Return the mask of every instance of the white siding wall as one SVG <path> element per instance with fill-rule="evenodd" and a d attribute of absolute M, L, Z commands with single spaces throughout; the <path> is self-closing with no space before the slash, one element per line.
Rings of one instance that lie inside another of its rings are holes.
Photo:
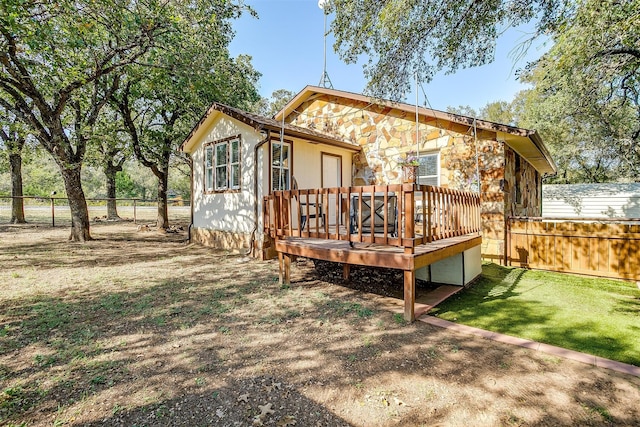
<path fill-rule="evenodd" d="M 320 144 L 312 144 L 296 140 L 294 140 L 293 149 L 293 173 L 298 183 L 299 189 L 316 188 L 321 188 L 321 156 L 323 152 L 342 156 L 342 186 L 351 186 L 352 152 L 342 149 Z"/>
<path fill-rule="evenodd" d="M 253 166 L 255 145 L 262 139 L 262 135 L 247 125 L 221 114 L 210 126 L 192 154 L 194 179 L 193 199 L 194 203 L 194 227 L 242 233 L 250 233 L 255 225 L 254 210 L 253 206 L 256 200 L 253 193 L 254 179 L 253 181 L 254 170 Z M 205 194 L 203 190 L 204 186 L 204 155 L 203 144 L 232 136 L 241 134 L 241 190 L 237 192 L 232 192 Z M 261 209 L 258 214 L 261 218 Z M 260 186 L 264 185 L 263 181 Z"/>
<path fill-rule="evenodd" d="M 193 197 L 194 203 L 194 227 L 238 233 L 251 233 L 255 224 L 254 207 L 256 200 L 254 193 L 254 148 L 265 136 L 244 124 L 227 116 L 220 114 L 203 133 L 205 135 L 197 144 L 192 154 L 194 179 Z M 241 190 L 237 192 L 229 192 L 205 194 L 203 190 L 204 186 L 204 155 L 203 144 L 241 134 Z M 342 155 L 342 172 L 343 186 L 351 186 L 352 151 L 319 144 L 312 144 L 305 141 L 294 139 L 293 144 L 293 174 L 298 181 L 299 188 L 318 188 L 321 183 L 321 152 Z M 262 230 L 262 196 L 268 193 L 270 168 L 269 161 L 270 144 L 266 143 L 258 151 L 258 210 L 258 231 Z"/>
<path fill-rule="evenodd" d="M 629 184 L 583 184 L 557 185 L 543 185 L 543 194 L 542 217 L 606 218 L 640 218 L 640 183 L 631 183 Z"/>

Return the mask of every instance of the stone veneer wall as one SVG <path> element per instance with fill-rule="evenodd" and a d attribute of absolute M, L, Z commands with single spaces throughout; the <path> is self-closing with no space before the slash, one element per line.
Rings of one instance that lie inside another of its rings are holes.
<path fill-rule="evenodd" d="M 246 254 L 251 248 L 251 233 L 238 233 L 194 227 L 191 230 L 191 241 L 202 245 L 219 249 L 224 249 L 234 253 Z M 251 256 L 264 260 L 271 259 L 277 257 L 277 253 L 271 237 L 266 234 L 261 234 L 261 239 L 256 231 L 256 247 L 252 248 Z"/>
<path fill-rule="evenodd" d="M 507 163 L 506 174 L 506 179 L 508 191 L 507 211 L 510 216 L 542 216 L 542 179 L 539 173 L 525 160 L 521 158 L 520 185 L 521 199 L 521 203 L 516 203 L 516 157 L 519 154 L 508 148 L 506 154 Z"/>
<path fill-rule="evenodd" d="M 354 157 L 353 185 L 386 184 L 400 183 L 402 178 L 398 161 L 400 157 L 416 150 L 415 113 L 404 112 L 387 107 L 335 96 L 320 95 L 304 102 L 286 118 L 288 122 L 302 127 L 311 128 L 348 140 L 362 147 L 362 152 Z M 419 120 L 418 140 L 420 153 L 440 152 L 440 186 L 467 191 L 477 190 L 476 157 L 475 141 L 469 127 L 429 117 L 421 116 Z M 478 167 L 480 173 L 482 201 L 483 243 L 482 253 L 485 258 L 500 262 L 504 259 L 505 221 L 505 196 L 501 188 L 501 181 L 505 179 L 505 145 L 497 140 L 494 132 L 481 131 L 478 135 Z"/>
<path fill-rule="evenodd" d="M 221 249 L 225 249 L 235 253 L 244 253 L 250 249 L 251 233 L 237 233 L 197 227 L 193 227 L 191 230 L 191 241 L 210 247 Z"/>

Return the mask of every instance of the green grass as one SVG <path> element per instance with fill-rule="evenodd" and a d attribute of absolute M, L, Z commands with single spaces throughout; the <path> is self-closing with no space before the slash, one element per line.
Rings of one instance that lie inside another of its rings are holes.
<path fill-rule="evenodd" d="M 475 327 L 537 341 L 640 366 L 640 291 L 635 283 L 499 266 L 494 264 L 484 264 L 482 276 L 476 284 L 439 305 L 432 313 L 444 319 Z"/>

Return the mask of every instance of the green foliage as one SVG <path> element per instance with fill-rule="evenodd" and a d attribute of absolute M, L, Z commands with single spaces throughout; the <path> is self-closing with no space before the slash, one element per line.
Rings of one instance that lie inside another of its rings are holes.
<path fill-rule="evenodd" d="M 140 190 L 138 186 L 134 181 L 127 171 L 121 171 L 116 174 L 116 189 L 118 197 L 140 197 Z"/>
<path fill-rule="evenodd" d="M 57 191 L 57 196 L 65 197 L 64 184 L 60 175 L 59 169 L 50 156 L 40 151 L 40 154 L 35 156 L 33 161 L 23 167 L 23 191 L 25 196 L 41 196 L 48 197 L 53 191 Z"/>
<path fill-rule="evenodd" d="M 361 57 L 369 58 L 363 69 L 368 80 L 368 91 L 375 95 L 400 101 L 408 91 L 413 77 L 417 73 L 420 80 L 430 80 L 435 72 L 442 70 L 449 71 L 485 64 L 493 60 L 496 39 L 507 26 L 513 26 L 532 21 L 536 21 L 536 31 L 540 33 L 552 30 L 572 12 L 573 0 L 554 1 L 536 0 L 527 2 L 487 1 L 462 2 L 458 0 L 431 0 L 427 1 L 399 0 L 389 2 L 368 0 L 334 0 L 335 19 L 331 25 L 336 38 L 335 45 L 342 59 L 349 63 L 355 62 Z"/>
<path fill-rule="evenodd" d="M 191 200 L 191 181 L 190 174 L 186 174 L 180 169 L 174 166 L 170 167 L 169 182 L 169 189 L 175 193 L 176 197 L 180 197 L 184 200 Z"/>
<path fill-rule="evenodd" d="M 335 311 L 338 316 L 343 316 L 349 313 L 354 313 L 360 318 L 366 318 L 370 317 L 375 313 L 370 308 L 366 307 L 361 304 L 352 302 L 344 301 L 330 301 L 328 304 L 329 307 Z"/>
<path fill-rule="evenodd" d="M 247 109 L 259 98 L 255 87 L 259 74 L 253 68 L 249 57 L 241 55 L 236 58 L 230 56 L 227 47 L 233 35 L 230 20 L 237 18 L 246 10 L 242 4 L 209 0 L 197 0 L 195 4 L 176 2 L 173 6 L 175 25 L 179 30 L 163 36 L 163 44 L 149 48 L 149 60 L 154 66 L 139 63 L 128 65 L 119 89 L 111 99 L 112 107 L 118 111 L 136 157 L 141 164 L 150 169 L 158 180 L 157 199 L 166 200 L 168 187 L 168 171 L 175 151 L 212 102 L 217 101 L 233 106 Z M 167 211 L 159 204 L 158 226 L 168 227 Z"/>
<path fill-rule="evenodd" d="M 22 167 L 24 195 L 47 197 L 55 190 L 58 197 L 66 197 L 65 187 L 58 167 L 50 156 L 42 150 L 25 150 L 25 155 L 28 160 Z M 117 173 L 116 180 L 117 198 L 132 198 L 155 199 L 156 195 L 157 181 L 150 170 L 141 166 L 136 162 L 128 162 L 123 165 L 123 171 Z M 87 166 L 82 169 L 82 180 L 86 195 L 90 198 L 106 198 L 105 182 L 103 172 L 95 167 Z M 190 177 L 173 164 L 170 168 L 169 189 L 185 200 L 190 200 Z M 0 173 L 0 195 L 7 195 L 11 194 L 9 172 Z"/>
<path fill-rule="evenodd" d="M 257 98 L 254 86 L 258 75 L 246 57 L 230 58 L 226 47 L 233 36 L 230 21 L 248 9 L 241 3 L 212 0 L 195 0 L 190 2 L 141 0 L 132 3 L 126 0 L 64 0 L 53 2 L 26 0 L 9 0 L 0 4 L 0 106 L 20 119 L 43 147 L 54 157 L 61 171 L 74 215 L 73 239 L 84 240 L 90 237 L 87 210 L 79 172 L 89 152 L 90 163 L 103 166 L 108 162 L 118 170 L 127 154 L 123 149 L 122 129 L 116 127 L 118 110 L 104 108 L 119 88 L 131 96 L 129 106 L 139 131 L 138 140 L 149 150 L 136 152 L 144 163 L 165 183 L 171 154 L 204 109 L 203 105 L 215 98 L 236 106 L 248 105 Z"/>
<path fill-rule="evenodd" d="M 511 125 L 515 125 L 515 113 L 511 102 L 503 101 L 495 101 L 489 103 L 477 111 L 468 105 L 461 105 L 457 107 L 447 106 L 447 112 L 465 116 L 472 117 L 497 123 Z"/>
<path fill-rule="evenodd" d="M 395 313 L 393 316 L 393 319 L 396 324 L 399 325 L 403 326 L 408 324 L 408 323 L 404 318 L 403 314 L 399 313 Z"/>
<path fill-rule="evenodd" d="M 640 15 L 636 12 L 640 6 L 638 1 L 589 1 L 578 2 L 576 11 L 569 21 L 561 24 L 553 37 L 554 45 L 541 59 L 530 65 L 520 75 L 520 80 L 532 84 L 532 89 L 519 92 L 511 103 L 501 102 L 490 103 L 477 113 L 480 118 L 514 125 L 539 131 L 558 167 L 558 174 L 547 182 L 562 183 L 632 181 L 640 181 L 640 48 Z M 475 117 L 476 112 L 467 107 L 462 106 L 450 111 Z"/>
<path fill-rule="evenodd" d="M 8 0 L 0 3 L 0 106 L 15 115 L 27 126 L 29 131 L 54 158 L 60 169 L 69 198 L 69 204 L 74 217 L 71 239 L 83 241 L 90 238 L 88 211 L 80 177 L 80 173 L 87 149 L 102 109 L 118 85 L 124 67 L 134 62 L 154 62 L 149 53 L 151 47 L 162 43 L 170 35 L 179 31 L 173 2 L 137 1 L 133 4 L 125 0 L 62 0 L 54 2 L 45 2 L 30 0 Z"/>
<path fill-rule="evenodd" d="M 582 2 L 574 19 L 556 34 L 554 46 L 541 60 L 531 66 L 523 76 L 523 80 L 533 84 L 534 89 L 521 95 L 522 121 L 525 126 L 538 128 L 557 160 L 560 170 L 556 182 L 599 182 L 640 179 L 640 22 L 639 1 L 589 1 Z"/>
<path fill-rule="evenodd" d="M 288 102 L 292 100 L 296 93 L 285 89 L 279 89 L 272 92 L 271 98 L 261 98 L 251 107 L 250 111 L 265 117 L 272 117 L 284 107 Z"/>
<path fill-rule="evenodd" d="M 534 21 L 535 33 L 517 49 L 524 50 L 538 34 L 547 33 L 555 44 L 537 63 L 531 64 L 521 77 L 534 86 L 532 90 L 520 93 L 512 103 L 494 101 L 477 113 L 464 106 L 449 110 L 456 113 L 538 130 L 547 144 L 560 170 L 553 182 L 640 181 L 640 32 L 640 1 L 604 0 L 509 2 L 461 2 L 454 0 L 380 2 L 361 0 L 335 0 L 335 17 L 333 28 L 341 57 L 347 62 L 354 62 L 362 56 L 370 58 L 365 67 L 369 91 L 374 95 L 398 100 L 404 98 L 416 73 L 420 80 L 430 80 L 434 73 L 479 65 L 492 61 L 496 38 L 506 27 Z"/>
<path fill-rule="evenodd" d="M 83 189 L 88 197 L 107 197 L 105 186 L 105 180 L 104 175 L 100 169 L 94 167 L 86 166 L 82 168 L 82 181 Z"/>

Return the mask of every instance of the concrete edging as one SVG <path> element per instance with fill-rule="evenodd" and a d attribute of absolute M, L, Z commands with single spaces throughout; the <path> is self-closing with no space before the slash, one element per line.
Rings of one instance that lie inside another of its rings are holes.
<path fill-rule="evenodd" d="M 477 336 L 495 341 L 518 346 L 530 349 L 566 359 L 572 360 L 591 365 L 595 367 L 610 369 L 619 372 L 640 377 L 640 367 L 579 352 L 529 340 L 502 334 L 452 322 L 429 315 L 424 315 L 415 320 L 435 326 Z"/>

